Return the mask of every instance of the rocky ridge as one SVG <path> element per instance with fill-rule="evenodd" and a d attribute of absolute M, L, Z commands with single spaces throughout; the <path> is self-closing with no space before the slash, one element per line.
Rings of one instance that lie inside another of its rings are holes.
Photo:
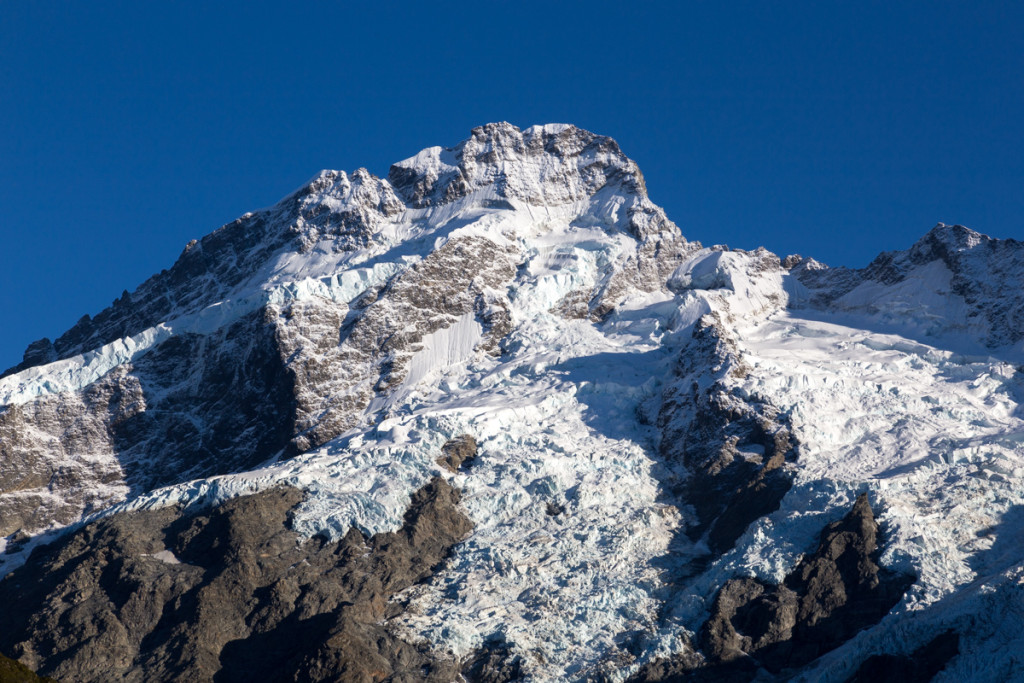
<path fill-rule="evenodd" d="M 422 581 L 472 526 L 457 508 L 459 492 L 439 478 L 414 494 L 402 530 L 366 538 L 353 528 L 341 541 L 303 540 L 288 528 L 289 512 L 303 499 L 300 490 L 281 488 L 231 500 L 211 511 L 190 513 L 169 508 L 116 515 L 93 523 L 36 552 L 26 564 L 0 581 L 0 600 L 6 605 L 0 646 L 38 670 L 62 680 L 90 681 L 127 680 L 243 681 L 266 677 L 273 680 L 414 681 L 451 681 L 457 674 L 458 662 L 437 658 L 394 637 L 381 624 L 389 611 L 388 599 L 416 581 Z"/>
<path fill-rule="evenodd" d="M 622 680 L 798 678 L 841 682 L 892 665 L 920 677 L 1001 681 L 1020 672 L 1006 656 L 1021 606 L 1012 589 L 1024 566 L 1012 550 L 1024 465 L 1020 438 L 1021 297 L 1000 284 L 1024 277 L 1020 244 L 941 224 L 907 251 L 884 254 L 864 270 L 830 269 L 810 259 L 692 244 L 647 196 L 643 176 L 613 140 L 571 126 L 490 124 L 453 148 L 433 147 L 393 166 L 386 177 L 326 170 L 276 206 L 248 215 L 189 245 L 175 264 L 55 340 L 32 343 L 22 364 L 0 377 L 0 570 L 11 609 L 0 630 L 0 650 L 61 679 L 96 680 L 108 669 L 127 680 L 226 679 L 259 669 L 311 680 Z M 936 655 L 952 637 L 958 652 Z"/>
<path fill-rule="evenodd" d="M 933 336 L 948 331 L 976 340 L 989 350 L 1019 343 L 1024 337 L 1024 311 L 1020 297 L 1004 294 L 1021 291 L 1023 266 L 1021 242 L 1011 239 L 994 239 L 963 226 L 939 223 L 906 251 L 883 252 L 864 269 L 823 268 L 812 259 L 797 266 L 798 278 L 811 289 L 810 305 L 817 307 L 878 314 L 886 320 L 915 318 L 922 333 Z"/>
<path fill-rule="evenodd" d="M 655 290 L 688 246 L 674 225 L 647 199 L 639 171 L 612 140 L 570 127 L 533 128 L 523 133 L 508 124 L 492 124 L 452 150 L 433 148 L 391 168 L 392 184 L 361 170 L 351 175 L 327 171 L 271 209 L 247 215 L 189 246 L 172 268 L 157 275 L 95 317 L 82 320 L 40 355 L 46 340 L 33 343 L 0 391 L 9 405 L 0 414 L 4 467 L 13 468 L 0 483 L 0 510 L 9 521 L 1 531 L 38 531 L 52 522 L 63 524 L 138 492 L 211 474 L 245 470 L 276 457 L 288 457 L 321 445 L 357 425 L 373 398 L 387 394 L 408 375 L 408 363 L 426 337 L 470 316 L 484 328 L 476 347 L 493 354 L 510 330 L 507 295 L 526 247 L 513 232 L 459 234 L 458 224 L 481 217 L 481 205 L 499 217 L 512 200 L 590 222 L 607 220 L 637 236 L 583 298 L 592 315 L 602 316 L 635 287 Z M 73 382 L 55 391 L 49 378 L 36 380 L 39 363 L 62 360 Z M 432 237 L 445 242 L 422 257 L 402 256 L 408 242 Z M 303 265 L 304 257 L 326 263 L 320 273 Z M 348 266 L 359 275 L 340 282 L 336 273 Z"/>

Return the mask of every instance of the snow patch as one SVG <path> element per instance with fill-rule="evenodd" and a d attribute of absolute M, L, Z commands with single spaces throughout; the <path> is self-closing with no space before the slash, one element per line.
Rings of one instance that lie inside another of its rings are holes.
<path fill-rule="evenodd" d="M 422 340 L 420 350 L 413 355 L 409 362 L 409 369 L 407 378 L 403 384 L 411 387 L 423 381 L 437 380 L 440 374 L 453 367 L 464 363 L 473 357 L 476 347 L 483 335 L 483 328 L 472 311 L 459 317 L 454 324 L 425 336 Z"/>

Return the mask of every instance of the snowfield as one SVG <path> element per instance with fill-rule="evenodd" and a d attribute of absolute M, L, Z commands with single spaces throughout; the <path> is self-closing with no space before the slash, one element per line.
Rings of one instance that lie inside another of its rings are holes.
<path fill-rule="evenodd" d="M 844 681 L 870 652 L 908 653 L 949 627 L 961 633 L 961 652 L 937 681 L 995 681 L 1024 676 L 1024 553 L 1024 429 L 1021 343 L 989 347 L 993 324 L 972 312 L 986 303 L 963 298 L 948 265 L 938 260 L 910 266 L 895 283 L 866 279 L 825 303 L 800 274 L 820 267 L 809 260 L 787 270 L 768 252 L 708 249 L 683 241 L 672 224 L 657 226 L 656 208 L 627 182 L 588 187 L 585 172 L 564 181 L 566 161 L 550 152 L 473 168 L 465 195 L 440 203 L 442 189 L 464 174 L 450 149 L 430 148 L 396 166 L 419 179 L 417 200 L 383 216 L 366 245 L 336 250 L 331 237 L 320 235 L 304 251 L 284 247 L 224 299 L 196 310 L 180 310 L 161 323 L 88 352 L 0 378 L 0 404 L 10 407 L 82 390 L 176 335 L 207 335 L 254 311 L 301 302 L 350 322 L 370 309 L 388 311 L 390 293 L 447 245 L 485 243 L 508 254 L 515 273 L 510 280 L 480 279 L 471 284 L 477 300 L 508 317 L 509 330 L 494 344 L 483 306 L 444 309 L 438 327 L 410 330 L 411 342 L 385 358 L 402 370 L 385 390 L 365 390 L 382 359 L 367 355 L 362 366 L 344 367 L 356 379 L 325 399 L 373 394 L 346 418 L 344 431 L 297 457 L 273 459 L 260 467 L 141 492 L 112 487 L 105 513 L 178 504 L 203 505 L 286 483 L 308 492 L 293 522 L 298 532 L 338 539 L 353 525 L 368 535 L 400 528 L 411 494 L 433 477 L 444 476 L 458 489 L 475 529 L 433 579 L 401 596 L 410 606 L 392 625 L 407 637 L 462 658 L 488 642 L 506 642 L 522 657 L 529 680 L 623 680 L 645 662 L 682 651 L 706 620 L 716 589 L 733 576 L 755 576 L 778 583 L 814 545 L 823 526 L 843 516 L 861 491 L 869 491 L 886 539 L 882 564 L 919 577 L 892 614 L 811 665 L 805 680 Z M 652 423 L 678 358 L 690 353 L 694 327 L 708 315 L 724 321 L 744 372 L 707 378 L 748 401 L 766 401 L 784 413 L 798 443 L 791 487 L 778 510 L 752 523 L 733 549 L 716 558 L 683 531 L 694 522 L 693 510 L 669 491 L 688 474 L 658 454 L 661 435 Z M 348 211 L 362 197 L 348 176 L 322 175 L 319 201 L 329 211 Z M 443 444 L 465 433 L 476 438 L 480 451 L 472 467 L 451 474 L 437 463 Z M 583 170 L 624 163 L 614 152 L 588 152 L 571 162 Z M 569 128 L 552 126 L 523 131 L 524 138 L 562 135 Z M 982 240 L 971 238 L 961 249 L 983 249 Z M 25 552 L 6 557 L 6 572 Z"/>

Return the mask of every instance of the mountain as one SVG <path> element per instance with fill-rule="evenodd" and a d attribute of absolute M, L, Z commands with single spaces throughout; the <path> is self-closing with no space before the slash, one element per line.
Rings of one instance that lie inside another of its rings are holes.
<path fill-rule="evenodd" d="M 432 147 L 391 167 L 387 178 L 325 170 L 272 208 L 249 214 L 188 245 L 174 264 L 53 341 L 40 339 L 0 380 L 0 651 L 57 680 L 634 681 L 684 680 L 1008 680 L 1021 677 L 1024 504 L 1024 383 L 1024 245 L 941 223 L 906 251 L 883 253 L 865 269 L 829 268 L 813 259 L 691 243 L 647 196 L 643 175 L 612 139 L 562 124 L 519 128 L 503 123 L 483 126 L 453 148 Z"/>

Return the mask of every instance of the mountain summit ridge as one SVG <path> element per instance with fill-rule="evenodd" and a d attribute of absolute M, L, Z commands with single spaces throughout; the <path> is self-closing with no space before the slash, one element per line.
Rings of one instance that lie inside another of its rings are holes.
<path fill-rule="evenodd" d="M 1024 245 L 941 223 L 905 251 L 883 253 L 864 269 L 829 268 L 812 260 L 691 242 L 648 197 L 642 173 L 613 140 L 563 123 L 525 128 L 495 122 L 453 147 L 431 147 L 393 165 L 384 179 L 365 171 L 323 171 L 272 207 L 248 214 L 189 244 L 174 264 L 56 339 L 31 344 L 22 363 L 0 377 L 0 575 L 35 586 L 23 595 L 90 594 L 93 612 L 66 614 L 74 600 L 19 605 L 4 646 L 46 675 L 102 681 L 96 654 L 115 640 L 126 681 L 156 670 L 205 681 L 269 643 L 317 642 L 317 652 L 281 651 L 317 681 L 345 665 L 345 642 L 396 676 L 410 664 L 470 680 L 663 680 L 666 676 L 777 675 L 846 681 L 874 654 L 903 658 L 933 642 L 958 642 L 961 654 L 929 666 L 952 680 L 1024 674 L 1011 657 L 1024 558 L 1006 549 L 1022 534 L 1018 511 L 1024 508 L 1024 384 Z M 287 575 L 293 564 L 330 565 L 329 544 L 360 577 L 343 600 L 304 569 L 302 590 Z M 244 573 L 260 598 L 242 605 L 222 600 L 197 566 Z M 233 632 L 228 641 L 191 642 L 189 624 Z M 118 611 L 128 604 L 175 615 L 173 625 Z M 300 592 L 335 596 L 330 618 L 302 601 Z M 373 588 L 399 560 L 405 579 L 386 591 Z M 833 614 L 855 614 L 861 633 L 828 626 Z M 58 625 L 94 620 L 106 629 L 50 632 Z M 792 597 L 794 571 L 822 571 Z M 729 647 L 701 645 L 712 622 Z M 443 524 L 444 548 L 430 546 L 431 524 Z M 398 560 L 386 550 L 396 537 L 410 541 Z M 849 514 L 864 523 L 835 542 Z M 138 643 L 115 635 L 148 628 Z M 212 603 L 232 613 L 209 620 Z M 897 577 L 875 591 L 876 577 Z"/>
<path fill-rule="evenodd" d="M 172 267 L 150 278 L 131 293 L 125 291 L 112 305 L 94 316 L 87 315 L 53 342 L 44 338 L 29 345 L 22 363 L 3 372 L 4 377 L 39 364 L 64 359 L 124 337 L 130 337 L 172 315 L 189 314 L 224 297 L 292 242 L 305 253 L 326 237 L 335 251 L 367 247 L 386 221 L 409 209 L 434 208 L 466 197 L 471 192 L 493 187 L 497 197 L 522 200 L 535 206 L 557 205 L 584 200 L 614 181 L 637 201 L 627 208 L 629 227 L 645 237 L 652 232 L 679 231 L 648 198 L 640 171 L 611 138 L 598 136 L 565 123 L 530 127 L 523 132 L 509 123 L 495 123 L 473 129 L 472 137 L 453 148 L 432 147 L 392 166 L 385 180 L 362 168 L 350 173 L 325 169 L 273 207 L 244 215 L 204 237 L 190 242 Z M 135 299 L 149 303 L 146 307 L 131 306 Z M 453 160 L 453 166 L 442 162 L 442 157 Z M 195 287 L 195 280 L 202 280 L 205 287 Z"/>

